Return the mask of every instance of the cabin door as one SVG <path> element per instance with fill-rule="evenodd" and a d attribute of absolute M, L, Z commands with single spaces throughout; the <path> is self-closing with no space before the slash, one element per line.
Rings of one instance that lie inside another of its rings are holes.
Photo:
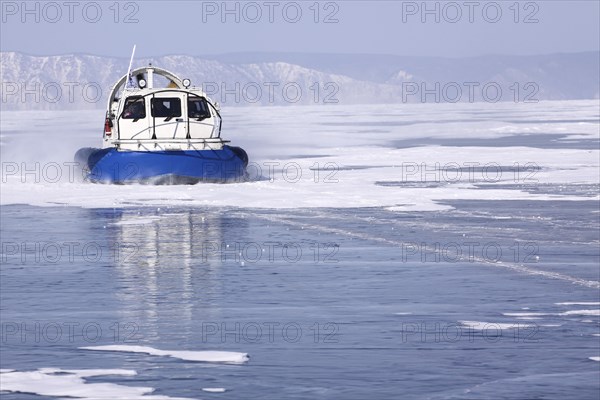
<path fill-rule="evenodd" d="M 187 103 L 187 110 L 189 121 L 189 128 L 190 138 L 195 139 L 203 139 L 215 137 L 215 127 L 215 119 L 212 114 L 207 101 L 204 97 L 196 96 L 188 96 Z"/>
<path fill-rule="evenodd" d="M 127 97 L 118 121 L 119 140 L 129 140 L 150 139 L 151 133 L 149 124 L 147 99 L 141 96 L 135 96 Z"/>

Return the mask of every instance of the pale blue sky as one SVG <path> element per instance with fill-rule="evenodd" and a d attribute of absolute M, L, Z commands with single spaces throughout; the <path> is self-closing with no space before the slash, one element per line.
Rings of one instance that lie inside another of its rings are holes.
<path fill-rule="evenodd" d="M 600 50 L 600 1 L 520 1 L 515 8 L 515 0 L 491 2 L 487 1 L 458 2 L 428 2 L 427 7 L 433 10 L 438 7 L 438 13 L 423 15 L 422 2 L 390 1 L 322 1 L 315 7 L 315 1 L 281 1 L 227 2 L 227 7 L 238 11 L 223 16 L 223 1 L 120 1 L 117 15 L 114 1 L 75 1 L 72 6 L 65 6 L 63 0 L 52 2 L 28 2 L 29 14 L 23 10 L 21 1 L 3 1 L 1 5 L 2 19 L 0 42 L 2 51 L 19 51 L 36 55 L 79 53 L 127 57 L 134 42 L 138 47 L 137 56 L 156 56 L 168 54 L 202 55 L 244 51 L 394 54 L 398 55 L 459 57 L 489 54 L 508 54 L 521 55 Z M 138 23 L 123 23 L 128 15 Z M 323 23 L 327 16 L 339 22 Z M 297 4 L 303 14 L 296 18 Z M 496 16 L 499 8 L 502 15 Z M 439 15 L 439 24 L 434 20 Z M 273 21 L 269 21 L 271 10 Z M 102 14 L 97 16 L 98 7 Z"/>

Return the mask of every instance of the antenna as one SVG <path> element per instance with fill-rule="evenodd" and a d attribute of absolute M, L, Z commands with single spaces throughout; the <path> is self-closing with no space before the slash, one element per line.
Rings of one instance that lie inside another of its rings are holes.
<path fill-rule="evenodd" d="M 136 45 L 134 44 L 132 52 L 128 69 L 127 74 L 127 78 L 125 84 L 124 82 L 123 92 L 121 98 L 122 98 L 126 88 L 131 82 L 132 77 L 131 76 L 131 70 L 134 56 L 136 48 Z"/>
<path fill-rule="evenodd" d="M 130 61 L 127 74 L 128 78 L 128 83 L 131 79 L 131 72 L 132 64 L 136 48 L 136 45 L 134 44 Z"/>

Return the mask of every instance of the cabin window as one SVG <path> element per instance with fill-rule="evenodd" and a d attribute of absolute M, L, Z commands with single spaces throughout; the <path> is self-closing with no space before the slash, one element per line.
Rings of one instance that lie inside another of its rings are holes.
<path fill-rule="evenodd" d="M 126 99 L 123 114 L 123 119 L 131 119 L 136 120 L 146 118 L 145 102 L 143 97 L 137 96 L 131 96 Z"/>
<path fill-rule="evenodd" d="M 181 117 L 181 102 L 179 98 L 154 98 L 151 100 L 152 110 L 152 116 L 160 118 L 162 117 L 166 118 Z"/>
<path fill-rule="evenodd" d="M 188 98 L 188 117 L 200 120 L 206 119 L 211 117 L 211 115 L 208 104 L 205 98 Z"/>

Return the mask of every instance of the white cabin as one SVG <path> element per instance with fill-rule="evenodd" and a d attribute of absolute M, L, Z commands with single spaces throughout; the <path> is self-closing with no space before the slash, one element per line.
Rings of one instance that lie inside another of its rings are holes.
<path fill-rule="evenodd" d="M 132 70 L 129 76 L 123 76 L 114 86 L 109 97 L 103 139 L 103 148 L 114 148 L 125 151 L 220 150 L 225 142 L 220 137 L 222 119 L 219 112 L 218 104 L 212 102 L 200 88 L 190 87 L 190 79 L 182 80 L 169 71 L 149 65 L 150 66 Z"/>

